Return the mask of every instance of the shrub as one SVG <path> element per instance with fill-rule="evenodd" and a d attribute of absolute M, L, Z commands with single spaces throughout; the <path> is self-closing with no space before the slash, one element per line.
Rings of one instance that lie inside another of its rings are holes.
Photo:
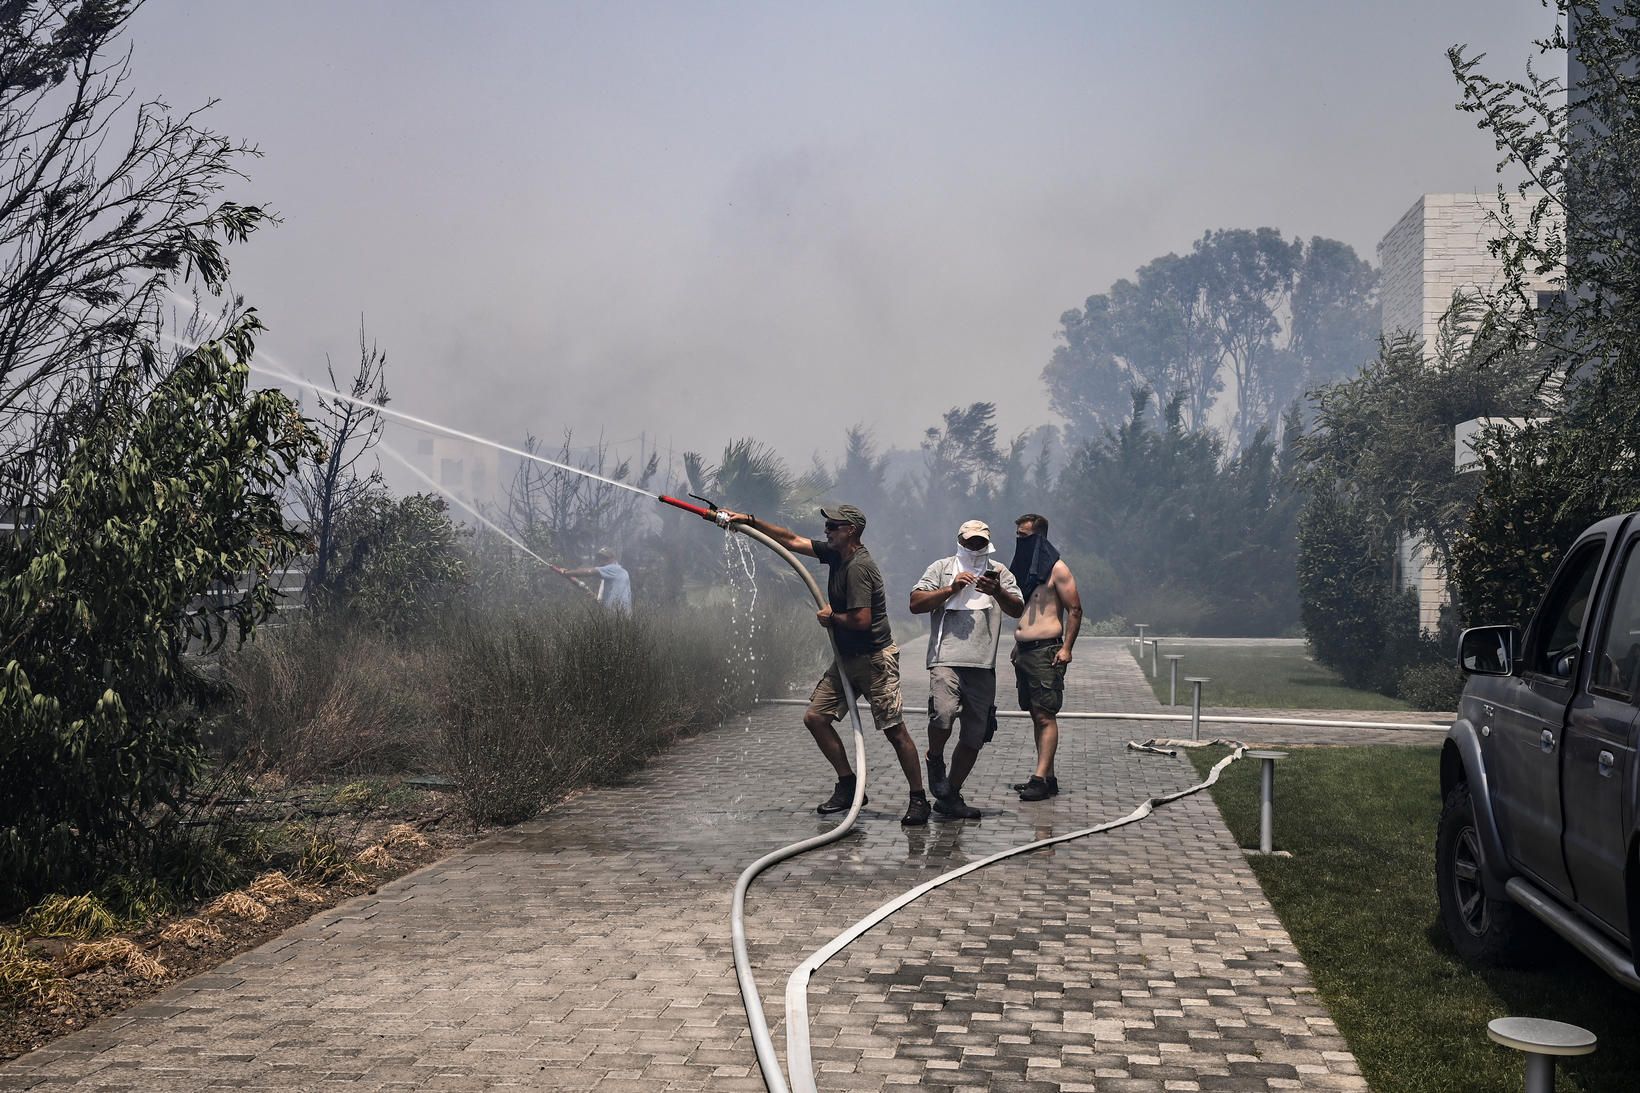
<path fill-rule="evenodd" d="M 283 394 L 246 390 L 253 319 L 184 357 L 149 390 L 136 374 L 117 377 L 74 434 L 78 441 L 27 533 L 0 539 L 0 725 L 0 914 L 27 904 L 45 892 L 85 890 L 135 858 L 202 769 L 194 706 L 211 698 L 215 689 L 183 658 L 190 645 L 217 648 L 234 629 L 242 640 L 272 609 L 274 593 L 264 578 L 295 555 L 300 539 L 285 525 L 277 494 L 299 460 L 310 456 L 314 441 Z M 210 588 L 252 575 L 251 591 L 220 607 L 189 610 Z"/>
<path fill-rule="evenodd" d="M 1449 662 L 1428 662 L 1407 667 L 1401 672 L 1397 688 L 1398 696 L 1418 710 L 1451 711 L 1457 710 L 1464 684 L 1463 672 Z"/>
<path fill-rule="evenodd" d="M 323 617 L 315 621 L 296 623 L 266 635 L 223 661 L 223 678 L 237 696 L 233 708 L 217 716 L 210 742 L 218 755 L 227 760 L 247 760 L 254 768 L 270 768 L 293 780 L 402 771 L 424 766 L 436 754 L 436 686 L 440 664 L 423 649 L 384 632 Z"/>
<path fill-rule="evenodd" d="M 519 615 L 507 620 L 469 614 L 449 627 L 444 743 L 448 763 L 471 816 L 479 823 L 508 823 L 526 819 L 573 785 L 617 779 L 678 734 L 710 725 L 751 700 L 751 678 L 733 663 L 734 628 L 726 608 L 696 608 L 685 614 L 631 617 L 587 608 L 577 611 Z M 758 690 L 775 692 L 808 657 L 797 637 L 805 620 L 815 648 L 824 648 L 822 636 L 807 614 L 771 611 L 760 630 Z"/>
<path fill-rule="evenodd" d="M 425 624 L 446 608 L 465 579 L 466 569 L 456 530 L 448 515 L 445 499 L 434 494 L 417 494 L 395 499 L 384 490 L 373 490 L 356 499 L 337 524 L 335 561 L 316 600 L 332 610 L 345 612 L 352 620 L 403 635 Z"/>
<path fill-rule="evenodd" d="M 1298 579 L 1301 595 L 1301 612 L 1310 647 L 1317 660 L 1337 670 L 1347 685 L 1396 695 L 1401 673 L 1410 665 L 1429 658 L 1420 643 L 1416 601 L 1411 591 L 1395 587 L 1392 580 L 1393 538 L 1352 504 L 1350 497 L 1332 490 L 1317 490 L 1301 516 Z"/>
<path fill-rule="evenodd" d="M 65 937 L 86 940 L 101 938 L 116 931 L 119 925 L 115 917 L 101 901 L 92 895 L 75 896 L 51 895 L 29 910 L 22 920 L 23 928 L 33 935 L 48 937 Z"/>

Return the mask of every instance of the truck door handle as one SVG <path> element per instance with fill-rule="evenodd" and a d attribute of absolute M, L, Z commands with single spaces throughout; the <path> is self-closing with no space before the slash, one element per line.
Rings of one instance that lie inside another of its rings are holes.
<path fill-rule="evenodd" d="M 1598 756 L 1598 771 L 1601 776 L 1609 776 L 1615 761 L 1614 756 L 1611 752 L 1602 750 Z"/>
<path fill-rule="evenodd" d="M 1540 743 L 1541 747 L 1544 752 L 1549 752 L 1553 750 L 1555 739 L 1553 732 L 1545 728 L 1540 735 Z"/>

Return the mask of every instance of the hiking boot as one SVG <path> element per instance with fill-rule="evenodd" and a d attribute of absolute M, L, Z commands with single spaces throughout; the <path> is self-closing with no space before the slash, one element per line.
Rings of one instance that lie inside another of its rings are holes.
<path fill-rule="evenodd" d="M 930 816 L 931 807 L 927 795 L 920 793 L 911 793 L 907 810 L 901 821 L 903 827 L 921 826 L 927 824 Z"/>
<path fill-rule="evenodd" d="M 856 775 L 838 779 L 830 797 L 815 809 L 819 815 L 829 815 L 849 810 L 852 806 L 856 785 Z M 862 803 L 862 807 L 870 799 L 866 798 Z"/>
<path fill-rule="evenodd" d="M 946 765 L 943 756 L 929 756 L 926 761 L 929 778 L 928 792 L 935 798 L 943 797 L 949 793 Z"/>
<path fill-rule="evenodd" d="M 953 789 L 945 795 L 938 798 L 934 805 L 934 810 L 947 817 L 963 819 L 979 819 L 982 815 L 981 811 L 968 805 L 964 800 L 959 790 Z"/>
<path fill-rule="evenodd" d="M 1056 776 L 1050 775 L 1045 780 L 1048 787 L 1048 797 L 1056 796 L 1060 793 Z M 1024 782 L 1011 784 L 1011 788 L 1016 791 L 1023 791 L 1035 781 L 1044 780 L 1033 775 Z M 1028 798 L 1032 799 L 1042 799 L 1040 798 Z"/>
<path fill-rule="evenodd" d="M 1048 779 L 1032 775 L 1019 791 L 1019 796 L 1022 801 L 1041 801 L 1056 795 L 1058 786 Z"/>

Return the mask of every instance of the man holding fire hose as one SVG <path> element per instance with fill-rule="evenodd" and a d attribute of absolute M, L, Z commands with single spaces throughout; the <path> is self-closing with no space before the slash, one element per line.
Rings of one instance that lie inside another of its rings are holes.
<path fill-rule="evenodd" d="M 922 781 L 920 756 L 903 719 L 897 647 L 891 633 L 882 574 L 861 541 L 867 517 L 851 504 L 821 510 L 825 531 L 821 542 L 744 514 L 722 509 L 718 517 L 750 526 L 793 553 L 817 558 L 828 566 L 827 605 L 816 614 L 820 625 L 831 631 L 842 666 L 853 689 L 869 701 L 874 722 L 894 749 L 910 790 L 909 803 L 901 824 L 911 826 L 926 824 L 932 810 Z M 816 808 L 822 816 L 842 812 L 851 807 L 857 780 L 835 723 L 849 713 L 835 662 L 816 685 L 803 720 L 823 755 L 832 765 L 838 778 L 831 796 Z"/>

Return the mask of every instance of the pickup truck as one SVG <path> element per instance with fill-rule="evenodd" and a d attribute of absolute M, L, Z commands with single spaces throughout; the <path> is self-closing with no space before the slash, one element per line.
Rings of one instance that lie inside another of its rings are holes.
<path fill-rule="evenodd" d="M 1436 878 L 1442 924 L 1461 956 L 1479 962 L 1504 962 L 1530 945 L 1530 933 L 1544 923 L 1630 989 L 1640 990 L 1633 953 L 1640 926 L 1640 864 L 1636 858 L 1637 733 L 1640 729 L 1640 513 L 1601 520 L 1584 531 L 1563 558 L 1536 614 L 1523 631 L 1510 625 L 1467 628 L 1459 639 L 1458 664 L 1468 677 L 1458 713 L 1444 744 L 1439 770 L 1443 804 L 1436 841 Z"/>

